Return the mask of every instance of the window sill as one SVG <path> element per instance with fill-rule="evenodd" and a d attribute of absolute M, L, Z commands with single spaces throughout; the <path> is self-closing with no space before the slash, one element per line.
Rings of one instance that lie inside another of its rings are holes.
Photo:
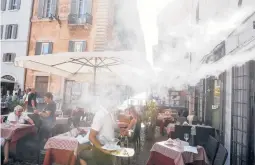
<path fill-rule="evenodd" d="M 37 16 L 33 16 L 32 20 L 30 21 L 33 22 L 49 22 L 58 21 L 56 19 L 52 19 L 54 20 L 47 18 L 38 18 Z M 60 17 L 60 19 L 59 17 L 60 21 L 64 21 L 67 20 L 67 17 Z"/>
<path fill-rule="evenodd" d="M 9 12 L 15 12 L 19 11 L 19 9 L 8 9 Z"/>
<path fill-rule="evenodd" d="M 5 64 L 14 64 L 14 62 L 2 62 Z"/>

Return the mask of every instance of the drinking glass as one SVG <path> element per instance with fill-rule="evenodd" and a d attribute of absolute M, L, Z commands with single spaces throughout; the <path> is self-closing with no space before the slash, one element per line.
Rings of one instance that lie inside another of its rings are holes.
<path fill-rule="evenodd" d="M 184 134 L 184 138 L 186 141 L 186 143 L 189 139 L 189 134 L 187 133 Z"/>

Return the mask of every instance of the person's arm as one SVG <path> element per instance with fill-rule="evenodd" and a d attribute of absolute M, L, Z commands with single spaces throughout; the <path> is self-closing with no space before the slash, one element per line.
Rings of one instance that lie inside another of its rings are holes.
<path fill-rule="evenodd" d="M 47 111 L 39 112 L 39 115 L 42 117 L 49 117 L 50 116 L 52 112 L 49 110 L 45 110 Z"/>
<path fill-rule="evenodd" d="M 131 127 L 132 129 L 135 124 L 136 124 L 137 120 L 133 118 L 130 123 L 126 129 L 127 131 L 131 129 Z"/>
<path fill-rule="evenodd" d="M 32 125 L 34 125 L 34 121 L 29 117 L 27 115 L 23 115 L 24 120 L 28 122 Z"/>
<path fill-rule="evenodd" d="M 102 148 L 102 145 L 97 138 L 98 132 L 92 129 L 90 131 L 89 138 L 90 142 L 98 149 L 106 154 L 111 154 L 111 151 L 105 150 Z"/>

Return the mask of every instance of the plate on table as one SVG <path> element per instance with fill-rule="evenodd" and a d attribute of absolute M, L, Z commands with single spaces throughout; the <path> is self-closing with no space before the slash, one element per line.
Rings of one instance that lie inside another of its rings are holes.
<path fill-rule="evenodd" d="M 111 153 L 112 155 L 120 157 L 132 157 L 135 153 L 135 152 L 133 148 L 121 148 L 121 149 Z"/>
<path fill-rule="evenodd" d="M 109 151 L 113 151 L 120 150 L 121 149 L 119 145 L 114 145 L 106 144 L 101 148 Z"/>

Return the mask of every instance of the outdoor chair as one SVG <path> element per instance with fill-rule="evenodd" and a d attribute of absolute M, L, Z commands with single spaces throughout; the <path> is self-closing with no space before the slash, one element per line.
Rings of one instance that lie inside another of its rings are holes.
<path fill-rule="evenodd" d="M 212 165 L 224 165 L 226 161 L 228 154 L 228 152 L 226 148 L 221 144 L 220 143 L 214 160 Z"/>
<path fill-rule="evenodd" d="M 184 138 L 184 134 L 186 133 L 190 134 L 191 132 L 191 126 L 187 125 L 175 125 L 175 130 L 174 134 L 175 138 L 179 138 L 181 140 L 185 141 Z"/>
<path fill-rule="evenodd" d="M 207 154 L 207 156 L 209 160 L 213 165 L 214 162 L 214 158 L 215 160 L 216 153 L 219 147 L 219 143 L 216 139 L 211 136 L 209 136 L 208 140 L 205 146 L 205 150 Z M 219 165 L 218 163 L 217 165 Z"/>
<path fill-rule="evenodd" d="M 196 125 L 196 130 L 195 143 L 196 145 L 205 146 L 208 140 L 209 136 L 215 137 L 215 129 L 211 127 L 197 126 Z"/>

